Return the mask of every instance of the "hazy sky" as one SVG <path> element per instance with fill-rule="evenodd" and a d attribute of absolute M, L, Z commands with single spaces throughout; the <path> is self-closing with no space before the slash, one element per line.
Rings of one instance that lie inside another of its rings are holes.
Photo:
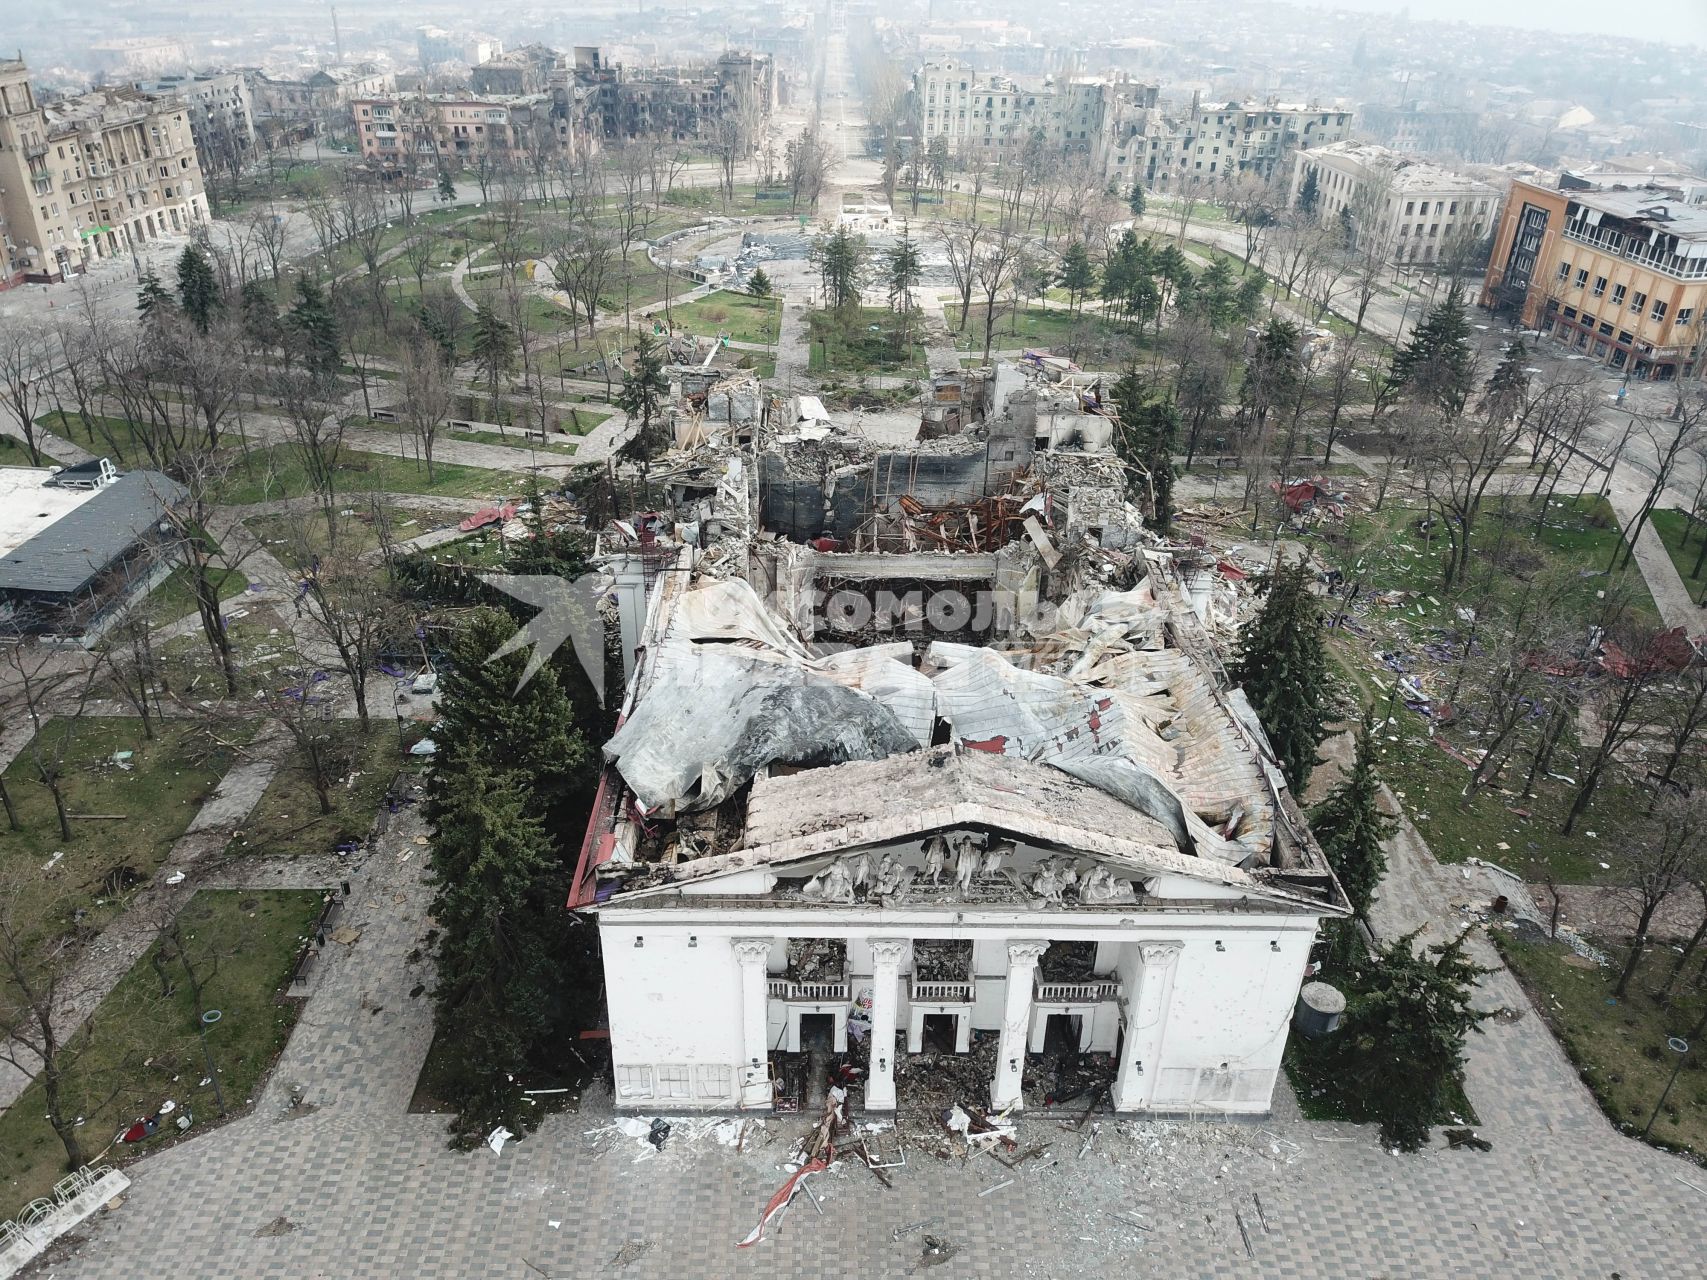
<path fill-rule="evenodd" d="M 1603 0 L 1533 0 L 1521 5 L 1502 5 L 1483 0 L 1322 0 L 1334 6 L 1393 15 L 1405 9 L 1416 19 L 1466 20 L 1508 26 L 1535 26 L 1554 30 L 1693 43 L 1707 47 L 1707 0 L 1640 0 L 1623 6 Z"/>

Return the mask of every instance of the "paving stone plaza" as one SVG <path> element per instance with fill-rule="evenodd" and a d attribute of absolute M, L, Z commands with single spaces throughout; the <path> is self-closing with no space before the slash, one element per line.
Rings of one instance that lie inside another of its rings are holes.
<path fill-rule="evenodd" d="M 1434 1148 L 1417 1157 L 1389 1155 L 1367 1128 L 1304 1122 L 1283 1088 L 1274 1119 L 1259 1125 L 1129 1124 L 1104 1117 L 1094 1142 L 1050 1116 L 1027 1117 L 1021 1147 L 1050 1143 L 1050 1154 L 1011 1171 L 986 1158 L 939 1160 L 915 1148 L 888 1190 L 850 1161 L 818 1180 L 821 1214 L 801 1196 L 774 1232 L 752 1249 L 735 1248 L 785 1175 L 779 1164 L 806 1117 L 774 1117 L 742 1152 L 685 1136 L 651 1159 L 637 1142 L 597 1136 L 608 1116 L 565 1113 L 500 1153 L 447 1151 L 442 1118 L 406 1110 L 431 1031 L 428 1004 L 408 993 L 426 975 L 404 958 L 420 939 L 428 897 L 414 824 L 403 822 L 382 842 L 357 881 L 347 920 L 362 936 L 327 958 L 286 1054 L 250 1115 L 129 1166 L 134 1183 L 124 1203 L 60 1243 L 38 1273 L 58 1277 L 150 1278 L 557 1277 L 883 1276 L 919 1269 L 923 1234 L 943 1239 L 955 1252 L 926 1270 L 934 1276 L 1598 1277 L 1698 1276 L 1707 1236 L 1707 1172 L 1614 1134 L 1534 1016 L 1492 1021 L 1472 1042 L 1467 1086 L 1492 1152 Z M 1522 1000 L 1503 972 L 1488 980 L 1490 1000 Z"/>

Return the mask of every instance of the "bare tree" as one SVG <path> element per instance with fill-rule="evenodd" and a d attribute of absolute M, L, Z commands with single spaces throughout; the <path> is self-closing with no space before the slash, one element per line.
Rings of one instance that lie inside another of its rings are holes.
<path fill-rule="evenodd" d="M 298 540 L 297 559 L 302 574 L 299 601 L 311 634 L 334 650 L 339 667 L 351 683 L 354 704 L 363 733 L 370 728 L 366 681 L 386 647 L 406 630 L 404 611 L 383 580 L 375 576 L 364 562 L 342 550 L 318 556 L 305 540 Z"/>
<path fill-rule="evenodd" d="M 969 318 L 972 292 L 978 282 L 978 266 L 985 237 L 991 233 L 991 228 L 974 220 L 941 224 L 936 229 L 937 237 L 947 259 L 951 276 L 960 299 L 960 309 L 956 332 L 964 332 Z"/>
<path fill-rule="evenodd" d="M 42 456 L 38 441 L 37 419 L 54 379 L 55 351 L 51 330 L 23 321 L 7 321 L 0 329 L 0 399 L 15 418 L 33 465 L 41 465 Z"/>
<path fill-rule="evenodd" d="M 272 393 L 292 430 L 292 440 L 312 490 L 320 500 L 326 517 L 329 537 L 335 538 L 334 508 L 337 489 L 338 464 L 342 451 L 345 427 L 335 386 L 325 379 L 295 370 L 279 370 L 270 378 Z"/>
<path fill-rule="evenodd" d="M 1707 833 L 1707 812 L 1701 799 L 1667 801 L 1660 829 L 1647 838 L 1629 841 L 1624 848 L 1624 882 L 1619 891 L 1633 911 L 1634 925 L 1629 953 L 1613 990 L 1613 997 L 1623 998 L 1645 949 L 1656 913 L 1675 891 L 1699 880 L 1707 861 L 1702 839 Z"/>
<path fill-rule="evenodd" d="M 434 450 L 439 434 L 452 415 L 455 405 L 455 386 L 453 372 L 448 368 L 437 350 L 409 346 L 401 355 L 400 406 L 405 424 L 418 446 L 430 483 L 434 476 Z"/>
<path fill-rule="evenodd" d="M 8 681 L 21 699 L 33 733 L 24 750 L 35 779 L 48 791 L 53 801 L 62 839 L 68 843 L 75 839 L 64 791 L 66 761 L 88 700 L 92 693 L 97 666 L 90 664 L 81 673 L 66 665 L 53 649 L 14 638 L 0 649 L 5 668 L 13 677 Z"/>
<path fill-rule="evenodd" d="M 992 233 L 974 265 L 974 273 L 984 301 L 984 330 L 983 359 L 988 362 L 998 313 L 998 301 L 1025 250 L 1025 237 L 1010 223 L 1005 221 Z"/>
<path fill-rule="evenodd" d="M 203 635 L 224 681 L 227 696 L 235 697 L 239 686 L 234 650 L 220 608 L 220 589 L 228 577 L 239 572 L 242 564 L 260 544 L 240 521 L 221 531 L 215 529 L 218 491 L 232 467 L 229 456 L 205 450 L 187 452 L 178 458 L 175 469 L 185 491 L 181 500 L 166 504 L 164 517 L 174 532 L 170 545 L 181 561 L 192 591 Z"/>
<path fill-rule="evenodd" d="M 1645 716 L 1636 714 L 1646 709 L 1655 685 L 1674 673 L 1675 644 L 1668 632 L 1624 625 L 1607 644 L 1606 683 L 1593 703 L 1601 735 L 1593 745 L 1561 832 L 1568 836 L 1588 807 L 1612 763 L 1642 727 Z"/>

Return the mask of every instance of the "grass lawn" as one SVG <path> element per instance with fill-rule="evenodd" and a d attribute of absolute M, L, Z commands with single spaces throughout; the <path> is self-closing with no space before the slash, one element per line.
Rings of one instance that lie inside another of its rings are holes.
<path fill-rule="evenodd" d="M 148 614 L 156 625 L 167 625 L 195 612 L 197 607 L 191 579 L 185 568 L 177 567 L 152 592 L 147 603 Z M 248 584 L 246 576 L 239 571 L 214 568 L 210 572 L 220 600 L 226 600 L 245 591 Z"/>
<path fill-rule="evenodd" d="M 1035 348 L 1058 351 L 1069 345 L 1075 330 L 1082 324 L 1086 332 L 1101 331 L 1112 327 L 1089 311 L 1077 317 L 1064 309 L 1033 306 L 1015 310 L 999 316 L 992 337 L 992 350 Z M 956 347 L 961 350 L 982 353 L 984 309 L 974 302 L 965 331 L 956 335 Z M 960 309 L 957 304 L 944 308 L 945 321 L 952 333 L 960 323 Z"/>
<path fill-rule="evenodd" d="M 1603 501 L 1566 498 L 1549 508 L 1538 533 L 1528 501 L 1515 505 L 1507 521 L 1496 510 L 1485 514 L 1475 530 L 1471 579 L 1448 592 L 1439 585 L 1440 546 L 1429 547 L 1415 527 L 1421 511 L 1401 506 L 1359 516 L 1329 538 L 1324 554 L 1365 586 L 1416 593 L 1390 605 L 1366 600 L 1331 639 L 1331 650 L 1362 704 L 1385 710 L 1398 667 L 1437 699 L 1451 694 L 1459 607 L 1499 608 L 1511 600 L 1522 580 L 1553 570 L 1563 575 L 1568 620 L 1586 630 L 1605 605 L 1597 593 L 1629 590 L 1632 618 L 1657 625 L 1657 609 L 1635 569 L 1610 577 L 1602 571 L 1622 535 Z M 1532 796 L 1518 797 L 1530 763 L 1527 754 L 1518 751 L 1495 787 L 1484 788 L 1467 801 L 1462 795 L 1468 768 L 1433 741 L 1438 734 L 1457 750 L 1475 755 L 1473 704 L 1453 727 L 1437 725 L 1396 703 L 1395 724 L 1383 730 L 1381 771 L 1438 858 L 1447 863 L 1480 856 L 1536 880 L 1545 864 L 1565 883 L 1615 882 L 1622 873 L 1615 834 L 1642 820 L 1648 797 L 1615 776 L 1603 783 L 1586 815 L 1569 838 L 1558 834 L 1573 795 L 1571 783 L 1541 777 Z M 1553 773 L 1576 777 L 1575 739 L 1569 729 L 1552 762 Z"/>
<path fill-rule="evenodd" d="M 0 466 L 15 467 L 49 466 L 55 464 L 57 460 L 47 455 L 45 451 L 41 453 L 39 463 L 32 460 L 29 452 L 22 439 L 11 435 L 0 434 Z"/>
<path fill-rule="evenodd" d="M 1690 963 L 1678 985 L 1681 993 L 1668 1011 L 1644 993 L 1663 981 L 1677 955 L 1668 948 L 1651 948 L 1640 965 L 1623 1000 L 1611 996 L 1625 952 L 1623 947 L 1610 948 L 1615 963 L 1604 970 L 1576 956 L 1567 947 L 1541 939 L 1530 941 L 1496 930 L 1494 940 L 1611 1120 L 1627 1132 L 1637 1134 L 1648 1122 L 1677 1060 L 1665 1044 L 1669 1036 L 1685 1036 L 1700 1020 L 1707 1003 L 1700 988 L 1685 991 L 1698 961 Z M 1707 1154 L 1707 1046 L 1696 1043 L 1652 1129 L 1652 1141 Z"/>
<path fill-rule="evenodd" d="M 299 1006 L 278 998 L 323 901 L 314 890 L 203 891 L 191 898 L 179 917 L 190 963 L 202 979 L 202 1008 L 218 1008 L 224 1015 L 207 1037 L 228 1110 L 244 1109 L 289 1037 Z M 188 1111 L 195 1121 L 192 1134 L 219 1118 L 213 1089 L 198 1084 L 206 1075 L 193 990 L 175 956 L 164 967 L 176 990 L 167 996 L 147 955 L 136 963 L 99 1007 L 93 1019 L 94 1033 L 73 1042 L 67 1098 L 83 1120 L 77 1131 L 89 1159 L 102 1152 L 114 1136 L 170 1099 L 178 1105 L 167 1122 Z M 0 1212 L 12 1216 L 33 1198 L 47 1193 L 65 1171 L 65 1151 L 45 1119 L 39 1086 L 32 1086 L 0 1119 Z M 157 1149 L 168 1137 L 158 1135 L 153 1141 L 113 1149 L 109 1162 Z M 176 1135 L 176 1129 L 162 1126 L 161 1135 Z"/>
<path fill-rule="evenodd" d="M 678 327 L 696 335 L 711 336 L 727 336 L 734 341 L 762 343 L 774 343 L 777 339 L 780 322 L 780 303 L 777 299 L 759 298 L 724 290 L 712 293 L 700 300 L 671 307 L 671 321 Z"/>
<path fill-rule="evenodd" d="M 425 467 L 412 459 L 370 453 L 348 448 L 343 450 L 337 466 L 338 492 L 348 500 L 370 492 L 419 494 L 463 498 L 485 498 L 519 493 L 523 485 L 520 478 L 500 471 L 435 462 L 434 478 L 429 482 Z M 255 450 L 245 459 L 237 461 L 220 486 L 219 502 L 229 505 L 243 505 L 305 495 L 312 491 L 299 451 L 289 444 Z"/>
<path fill-rule="evenodd" d="M 122 820 L 71 820 L 72 841 L 62 839 L 50 790 L 40 782 L 31 747 L 26 747 L 4 773 L 23 830 L 6 832 L 0 847 L 0 869 L 18 876 L 14 909 L 21 920 L 32 921 L 43 939 L 57 937 L 76 927 L 94 933 L 121 910 L 131 888 L 152 876 L 233 761 L 229 750 L 212 745 L 194 725 L 178 719 L 156 723 L 156 738 L 146 740 L 138 718 L 88 716 L 51 720 L 42 734 L 43 758 L 50 766 L 63 752 L 63 789 L 69 814 L 121 814 Z M 113 759 L 116 752 L 132 752 L 122 766 Z"/>
<path fill-rule="evenodd" d="M 110 456 L 115 463 L 137 465 L 147 463 L 148 455 L 129 420 L 107 416 L 87 418 L 80 414 L 55 411 L 37 418 L 38 423 L 49 431 L 98 456 Z"/>
<path fill-rule="evenodd" d="M 1650 519 L 1687 588 L 1697 596 L 1702 579 L 1692 575 L 1701 556 L 1704 530 L 1694 525 L 1685 512 L 1675 508 L 1654 510 Z M 1707 577 L 1707 564 L 1702 573 Z"/>
<path fill-rule="evenodd" d="M 318 799 L 295 748 L 287 755 L 249 819 L 226 847 L 227 856 L 236 857 L 256 851 L 271 857 L 333 852 L 337 845 L 366 836 L 390 783 L 399 769 L 418 767 L 418 761 L 400 750 L 398 730 L 390 706 L 374 705 L 372 727 L 364 736 L 354 721 L 331 721 L 332 753 L 339 762 L 340 781 L 332 789 L 333 814 L 320 814 Z M 423 736 L 423 729 L 412 721 L 403 722 L 403 744 L 408 747 Z"/>
<path fill-rule="evenodd" d="M 319 511 L 253 517 L 245 522 L 269 553 L 288 566 L 298 563 L 300 551 L 321 555 L 330 549 L 325 519 Z M 380 508 L 389 521 L 391 539 L 394 544 L 460 520 L 465 513 L 452 510 L 429 511 L 386 504 Z M 366 504 L 357 504 L 355 515 L 337 517 L 338 547 L 359 554 L 377 551 L 380 546 L 380 529 L 370 516 Z"/>
<path fill-rule="evenodd" d="M 809 343 L 809 371 L 816 373 L 890 373 L 922 375 L 926 370 L 925 348 L 917 343 L 908 350 L 898 352 L 890 338 L 891 327 L 896 321 L 896 314 L 886 308 L 870 307 L 850 308 L 841 311 L 813 310 L 808 313 Z"/>

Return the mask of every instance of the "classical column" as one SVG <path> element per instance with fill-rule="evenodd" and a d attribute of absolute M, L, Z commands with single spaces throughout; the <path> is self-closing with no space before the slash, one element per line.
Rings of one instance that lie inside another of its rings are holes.
<path fill-rule="evenodd" d="M 741 1012 L 741 1057 L 738 1069 L 740 1084 L 740 1106 L 745 1107 L 769 1107 L 773 1101 L 768 1071 L 768 1044 L 767 1015 L 768 1003 L 767 966 L 772 944 L 772 939 L 735 937 L 731 941 L 740 968 Z"/>
<path fill-rule="evenodd" d="M 873 961 L 873 997 L 868 1072 L 865 1090 L 865 1108 L 871 1111 L 891 1111 L 895 1109 L 894 1064 L 899 996 L 898 991 L 900 965 L 910 952 L 911 944 L 908 939 L 871 939 L 870 944 Z"/>
<path fill-rule="evenodd" d="M 1135 990 L 1126 994 L 1126 1024 L 1121 1059 L 1111 1096 L 1116 1112 L 1143 1110 L 1152 1105 L 1159 1074 L 1163 1041 L 1182 941 L 1137 942 L 1140 961 Z"/>
<path fill-rule="evenodd" d="M 1027 1050 L 1034 980 L 1037 964 L 1049 945 L 1043 939 L 1008 942 L 1008 966 L 1003 1023 L 1001 1027 L 996 1072 L 991 1084 L 991 1110 L 995 1112 L 1022 1105 L 1022 1077 Z"/>

